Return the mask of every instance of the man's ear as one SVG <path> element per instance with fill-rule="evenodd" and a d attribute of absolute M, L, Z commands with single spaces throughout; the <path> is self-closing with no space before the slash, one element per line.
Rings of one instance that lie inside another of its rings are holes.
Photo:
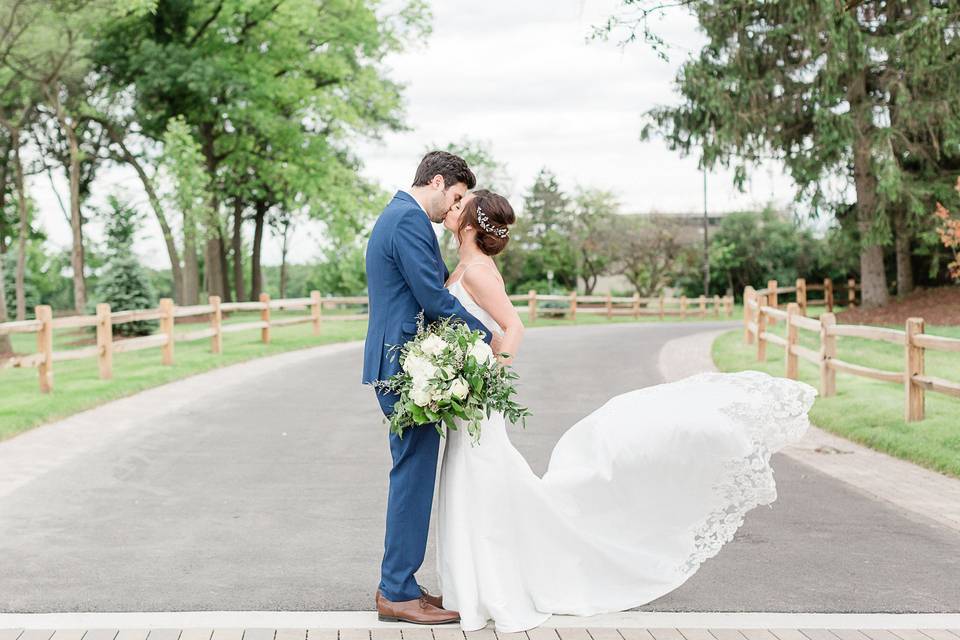
<path fill-rule="evenodd" d="M 436 174 L 431 181 L 434 187 L 442 191 L 445 187 L 445 182 L 443 176 L 439 174 Z"/>

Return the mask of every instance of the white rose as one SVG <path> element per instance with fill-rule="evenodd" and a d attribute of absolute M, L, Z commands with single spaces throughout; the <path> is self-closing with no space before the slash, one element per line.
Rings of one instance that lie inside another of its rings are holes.
<path fill-rule="evenodd" d="M 482 341 L 478 341 L 472 345 L 468 353 L 468 356 L 473 356 L 480 364 L 491 363 L 495 360 L 495 357 L 492 350 L 489 345 Z"/>
<path fill-rule="evenodd" d="M 403 365 L 403 370 L 415 378 L 422 378 L 429 379 L 436 375 L 438 369 L 428 359 L 414 354 L 410 354 L 405 359 Z"/>
<path fill-rule="evenodd" d="M 459 399 L 465 399 L 469 391 L 469 387 L 466 381 L 461 377 L 457 377 L 452 383 L 450 387 L 450 395 Z"/>
<path fill-rule="evenodd" d="M 410 395 L 411 400 L 418 406 L 424 407 L 430 404 L 432 397 L 432 395 L 428 384 L 418 384 L 419 381 L 415 380 L 413 387 L 411 388 Z"/>
<path fill-rule="evenodd" d="M 420 343 L 420 348 L 425 354 L 435 356 L 439 355 L 449 346 L 447 342 L 435 334 L 431 334 Z"/>

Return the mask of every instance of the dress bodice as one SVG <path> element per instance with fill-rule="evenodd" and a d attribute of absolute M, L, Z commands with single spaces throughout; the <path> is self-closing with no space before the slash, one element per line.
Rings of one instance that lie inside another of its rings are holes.
<path fill-rule="evenodd" d="M 465 308 L 471 314 L 485 326 L 493 335 L 500 336 L 504 336 L 504 331 L 488 312 L 481 307 L 472 297 L 462 285 L 462 275 L 458 280 L 452 283 L 447 287 L 451 294 L 458 299 Z"/>

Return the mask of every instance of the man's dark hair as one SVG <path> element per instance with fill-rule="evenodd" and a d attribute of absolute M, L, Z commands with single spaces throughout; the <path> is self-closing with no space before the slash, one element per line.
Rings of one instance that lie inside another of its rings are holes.
<path fill-rule="evenodd" d="M 445 189 L 459 183 L 464 183 L 468 189 L 473 189 L 476 185 L 476 178 L 464 159 L 456 155 L 443 151 L 438 150 L 427 153 L 423 158 L 418 166 L 412 186 L 425 186 L 438 174 L 444 178 Z"/>

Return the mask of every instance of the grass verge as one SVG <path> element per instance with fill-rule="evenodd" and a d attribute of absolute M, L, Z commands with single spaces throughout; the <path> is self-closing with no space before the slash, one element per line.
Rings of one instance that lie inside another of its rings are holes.
<path fill-rule="evenodd" d="M 838 372 L 836 381 L 837 395 L 827 398 L 819 396 L 810 414 L 811 420 L 821 428 L 875 449 L 949 475 L 960 477 L 960 400 L 943 394 L 926 392 L 926 420 L 908 424 L 904 419 L 904 391 L 902 385 L 872 380 Z M 768 342 L 766 362 L 756 361 L 756 346 L 743 343 L 743 330 L 735 330 L 721 335 L 713 344 L 712 356 L 721 371 L 758 370 L 781 376 L 785 374 L 784 349 Z M 892 344 L 855 338 L 838 337 L 838 357 L 852 363 L 892 371 L 903 370 L 905 357 L 903 347 Z M 960 358 L 955 354 L 927 350 L 926 355 L 926 373 L 951 380 L 960 379 Z M 819 367 L 800 359 L 799 379 L 819 387 Z M 927 327 L 927 333 L 960 338 L 960 327 Z M 810 332 L 799 331 L 801 345 L 819 350 L 819 338 Z M 779 335 L 785 335 L 782 322 L 768 329 Z"/>

